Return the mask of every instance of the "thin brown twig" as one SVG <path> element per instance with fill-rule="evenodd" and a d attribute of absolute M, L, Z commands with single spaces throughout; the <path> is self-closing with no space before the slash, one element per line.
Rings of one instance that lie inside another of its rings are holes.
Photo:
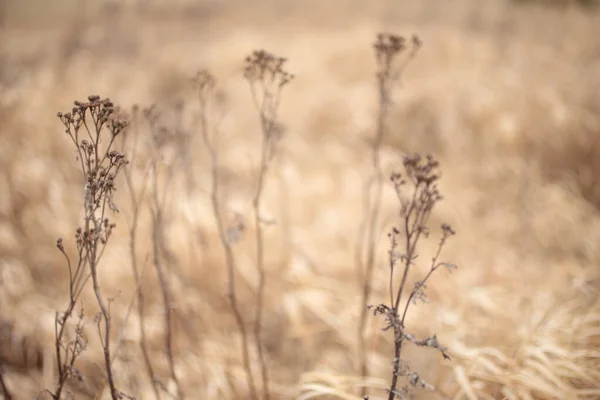
<path fill-rule="evenodd" d="M 150 163 L 151 189 L 151 208 L 150 206 L 152 225 L 152 260 L 157 276 L 163 302 L 165 335 L 164 340 L 166 354 L 170 376 L 175 385 L 176 397 L 182 400 L 185 396 L 183 390 L 176 373 L 175 366 L 173 320 L 173 296 L 163 259 L 168 255 L 164 238 L 164 218 L 163 214 L 168 193 L 170 192 L 169 188 L 174 176 L 174 165 L 167 166 L 165 182 L 161 191 L 159 187 L 160 165 L 160 153 L 162 149 L 169 141 L 169 132 L 165 129 L 159 128 L 157 123 L 158 115 L 153 108 L 148 108 L 144 113 L 151 130 L 154 141 L 154 154 Z"/>
<path fill-rule="evenodd" d="M 146 332 L 145 307 L 145 299 L 140 272 L 137 263 L 137 231 L 139 223 L 139 217 L 141 209 L 141 203 L 146 190 L 150 168 L 147 168 L 142 179 L 142 186 L 138 195 L 136 194 L 131 171 L 131 166 L 127 166 L 124 171 L 125 178 L 131 203 L 131 210 L 132 214 L 131 218 L 129 234 L 130 239 L 129 244 L 129 248 L 132 272 L 136 283 L 137 307 L 137 311 L 140 322 L 139 326 L 140 340 L 140 348 L 144 361 L 144 365 L 153 390 L 154 395 L 156 400 L 160 400 L 161 396 L 156 384 L 157 380 L 148 351 Z M 133 164 L 136 161 L 139 132 L 138 108 L 135 106 L 133 118 L 133 129 L 130 135 L 124 135 L 123 146 L 126 147 L 126 140 L 128 136 L 133 136 L 134 143 L 131 150 Z"/>
<path fill-rule="evenodd" d="M 282 90 L 294 77 L 282 69 L 286 60 L 272 55 L 260 49 L 247 58 L 244 72 L 244 76 L 249 82 L 253 103 L 258 114 L 261 128 L 261 148 L 256 189 L 252 202 L 254 214 L 254 226 L 256 233 L 256 251 L 257 259 L 256 263 L 259 276 L 259 280 L 257 288 L 257 306 L 254 327 L 254 334 L 261 370 L 261 376 L 263 388 L 263 398 L 268 400 L 270 396 L 268 369 L 262 338 L 262 324 L 267 274 L 264 257 L 264 240 L 263 223 L 261 215 L 261 208 L 266 176 L 275 153 L 277 143 L 281 138 L 283 132 L 278 120 L 278 111 Z"/>
<path fill-rule="evenodd" d="M 379 113 L 376 131 L 376 137 L 372 149 L 372 160 L 373 174 L 366 186 L 369 191 L 365 196 L 366 201 L 364 205 L 365 215 L 359 229 L 367 229 L 363 236 L 364 240 L 361 249 L 366 248 L 366 260 L 363 261 L 362 253 L 359 255 L 362 287 L 361 310 L 358 329 L 359 359 L 361 363 L 360 372 L 364 380 L 368 375 L 366 327 L 369 300 L 371 295 L 373 271 L 376 259 L 377 232 L 379 231 L 381 201 L 383 190 L 383 173 L 380 156 L 381 146 L 385 130 L 385 122 L 388 110 L 388 104 L 385 99 L 386 95 L 384 87 L 380 87 Z M 366 387 L 362 386 L 361 396 L 366 396 Z"/>
<path fill-rule="evenodd" d="M 170 287 L 167 281 L 166 273 L 161 258 L 159 248 L 159 243 L 161 239 L 160 232 L 162 229 L 162 211 L 157 197 L 158 183 L 158 173 L 156 164 L 153 163 L 152 168 L 153 180 L 152 178 L 153 192 L 152 223 L 152 257 L 161 290 L 165 315 L 165 347 L 170 374 L 175 384 L 177 393 L 177 398 L 183 398 L 179 382 L 175 370 L 175 365 L 173 347 L 173 327 L 172 304 L 173 302 Z"/>
<path fill-rule="evenodd" d="M 225 254 L 227 270 L 227 295 L 241 338 L 241 344 L 242 360 L 250 393 L 250 399 L 258 400 L 258 395 L 254 378 L 251 367 L 249 349 L 249 342 L 244 319 L 238 303 L 236 283 L 236 266 L 232 246 L 234 238 L 229 235 L 224 223 L 220 204 L 219 191 L 220 166 L 215 135 L 211 137 L 208 124 L 208 109 L 213 90 L 216 84 L 215 78 L 208 71 L 200 71 L 193 80 L 198 92 L 198 98 L 200 103 L 201 133 L 204 144 L 209 154 L 211 166 L 211 188 L 210 192 L 212 209 L 216 221 L 219 238 Z M 241 230 L 242 226 L 233 229 Z"/>
<path fill-rule="evenodd" d="M 265 176 L 268 167 L 265 157 L 266 150 L 263 142 L 263 147 L 257 187 L 255 195 L 252 202 L 254 210 L 254 225 L 256 233 L 256 246 L 257 262 L 259 274 L 259 280 L 257 290 L 257 308 L 254 329 L 254 334 L 256 342 L 261 369 L 261 375 L 263 386 L 263 395 L 265 399 L 269 399 L 268 374 L 267 365 L 264 354 L 261 336 L 264 295 L 266 284 L 266 272 L 264 264 L 264 233 L 262 227 L 260 212 L 261 202 Z"/>

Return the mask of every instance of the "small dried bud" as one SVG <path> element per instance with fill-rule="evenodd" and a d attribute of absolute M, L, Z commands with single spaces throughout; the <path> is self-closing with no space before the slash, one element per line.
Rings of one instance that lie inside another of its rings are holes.
<path fill-rule="evenodd" d="M 419 48 L 422 46 L 422 41 L 418 36 L 414 35 L 412 37 L 412 43 L 414 47 L 418 49 Z"/>
<path fill-rule="evenodd" d="M 443 223 L 441 226 L 441 228 L 444 234 L 448 236 L 455 235 L 456 233 L 454 229 L 448 224 L 447 223 Z"/>

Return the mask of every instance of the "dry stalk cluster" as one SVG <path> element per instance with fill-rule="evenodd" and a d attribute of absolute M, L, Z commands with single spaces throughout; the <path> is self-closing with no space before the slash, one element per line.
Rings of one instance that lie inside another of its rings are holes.
<path fill-rule="evenodd" d="M 211 161 L 212 184 L 211 189 L 211 203 L 227 265 L 228 285 L 227 294 L 241 339 L 241 354 L 251 399 L 270 399 L 268 360 L 264 349 L 262 335 L 262 325 L 264 309 L 264 299 L 267 281 L 267 271 L 264 258 L 265 244 L 261 210 L 264 188 L 268 172 L 277 150 L 277 145 L 283 136 L 284 130 L 278 119 L 278 115 L 282 91 L 295 77 L 283 69 L 286 59 L 275 56 L 263 50 L 256 50 L 245 59 L 243 75 L 249 85 L 253 104 L 258 115 L 260 126 L 260 158 L 254 194 L 252 200 L 254 219 L 253 223 L 256 236 L 255 246 L 256 252 L 256 265 L 259 278 L 256 290 L 256 298 L 255 313 L 250 335 L 238 299 L 236 281 L 236 267 L 233 246 L 241 237 L 245 230 L 245 221 L 239 217 L 235 226 L 226 226 L 220 190 L 220 173 L 221 167 L 219 159 L 218 131 L 211 128 L 208 122 L 209 109 L 216 85 L 216 79 L 210 72 L 203 70 L 197 73 L 192 81 L 197 91 L 200 105 L 201 135 Z M 259 392 L 256 375 L 253 371 L 251 360 L 251 342 L 253 342 L 258 356 L 259 368 L 259 379 L 263 389 Z"/>
<path fill-rule="evenodd" d="M 448 224 L 441 224 L 441 239 L 424 276 L 415 280 L 412 289 L 408 287 L 411 275 L 419 274 L 416 263 L 420 241 L 428 238 L 430 233 L 428 222 L 435 205 L 442 199 L 437 183 L 440 178 L 439 163 L 431 156 L 414 155 L 405 157 L 403 162 L 405 173 L 392 173 L 391 180 L 400 203 L 401 226 L 393 227 L 389 234 L 390 248 L 388 255 L 389 273 L 389 304 L 383 303 L 369 307 L 377 315 L 383 315 L 386 322 L 385 331 L 392 331 L 394 335 L 393 373 L 389 391 L 389 400 L 400 399 L 409 399 L 413 397 L 412 387 L 419 387 L 431 390 L 435 389 L 418 372 L 411 370 L 410 365 L 401 358 L 404 343 L 409 342 L 417 346 L 434 348 L 440 351 L 445 359 L 450 359 L 445 348 L 440 345 L 436 335 L 423 339 L 418 339 L 406 330 L 406 320 L 409 308 L 420 301 L 427 302 L 426 288 L 428 282 L 436 270 L 443 267 L 450 271 L 457 267 L 453 264 L 439 259 L 447 240 L 456 233 Z M 398 377 L 406 377 L 408 384 L 398 388 Z M 398 285 L 395 284 L 395 276 L 399 273 L 401 278 Z"/>
<path fill-rule="evenodd" d="M 89 97 L 87 102 L 76 101 L 71 113 L 57 113 L 76 150 L 80 169 L 85 183 L 83 194 L 84 212 L 83 225 L 77 228 L 75 236 L 76 248 L 76 257 L 70 256 L 61 239 L 57 240 L 57 247 L 64 256 L 67 264 L 69 276 L 69 302 L 63 313 L 57 313 L 55 320 L 55 348 L 58 373 L 58 381 L 56 389 L 51 394 L 54 399 L 61 399 L 69 379 L 84 380 L 82 374 L 75 366 L 77 359 L 86 347 L 87 341 L 84 335 L 84 324 L 85 320 L 83 306 L 78 314 L 74 329 L 74 337 L 68 333 L 69 322 L 74 316 L 74 311 L 87 282 L 91 279 L 94 293 L 100 312 L 94 317 L 104 355 L 105 372 L 112 399 L 119 399 L 125 396 L 117 387 L 112 369 L 111 344 L 112 327 L 110 306 L 111 302 L 101 290 L 100 281 L 99 265 L 115 225 L 108 217 L 108 211 L 119 212 L 113 201 L 116 178 L 127 163 L 123 154 L 113 150 L 115 140 L 127 126 L 127 122 L 120 118 L 112 102 L 94 95 Z"/>
<path fill-rule="evenodd" d="M 76 257 L 71 256 L 59 238 L 57 246 L 65 257 L 69 273 L 69 301 L 65 311 L 56 315 L 55 327 L 56 333 L 55 348 L 59 379 L 56 388 L 50 395 L 56 400 L 74 396 L 66 389 L 70 380 L 84 380 L 83 374 L 76 367 L 77 360 L 88 344 L 84 334 L 85 318 L 83 307 L 75 311 L 83 291 L 90 280 L 100 312 L 94 317 L 104 356 L 104 372 L 112 399 L 130 398 L 118 389 L 112 367 L 115 349 L 111 348 L 111 302 L 101 290 L 98 267 L 115 225 L 108 217 L 108 211 L 118 212 L 112 200 L 117 177 L 123 170 L 131 201 L 130 255 L 136 286 L 137 310 L 140 322 L 140 348 L 154 396 L 158 400 L 165 394 L 178 399 L 184 399 L 184 390 L 176 372 L 176 352 L 174 348 L 174 293 L 170 282 L 175 258 L 167 247 L 165 238 L 166 202 L 175 173 L 177 157 L 165 166 L 162 156 L 174 141 L 177 154 L 185 153 L 189 137 L 181 132 L 171 132 L 159 124 L 159 114 L 154 107 L 145 108 L 141 114 L 151 132 L 152 154 L 143 176 L 141 191 L 135 189 L 133 176 L 124 155 L 112 149 L 117 136 L 123 136 L 123 147 L 127 147 L 127 135 L 121 135 L 128 124 L 119 116 L 111 100 L 90 95 L 87 102 L 76 102 L 72 112 L 58 115 L 76 150 L 85 184 L 83 225 L 76 230 Z M 420 240 L 429 237 L 428 221 L 434 207 L 441 198 L 437 185 L 440 176 L 438 163 L 431 157 L 412 156 L 404 158 L 404 173 L 391 176 L 401 207 L 402 226 L 393 228 L 389 235 L 389 303 L 370 306 L 373 272 L 377 260 L 375 247 L 381 230 L 381 201 L 385 181 L 381 157 L 393 87 L 422 44 L 416 36 L 409 42 L 401 36 L 380 33 L 374 46 L 377 64 L 378 114 L 371 150 L 372 172 L 365 183 L 363 211 L 356 249 L 357 274 L 362 290 L 358 335 L 360 372 L 363 379 L 368 376 L 366 325 L 369 310 L 384 316 L 386 323 L 384 330 L 394 332 L 393 376 L 389 389 L 389 400 L 412 397 L 411 386 L 432 387 L 401 358 L 403 345 L 407 341 L 416 345 L 438 349 L 445 358 L 450 358 L 435 336 L 420 340 L 405 330 L 405 322 L 410 305 L 426 299 L 426 283 L 439 267 L 451 269 L 455 266 L 438 260 L 447 239 L 455 233 L 448 225 L 442 225 L 442 237 L 426 274 L 408 289 L 415 267 Z M 215 97 L 216 79 L 209 71 L 202 70 L 191 80 L 200 104 L 200 134 L 210 160 L 211 186 L 209 191 L 212 209 L 226 262 L 228 299 L 241 340 L 241 355 L 249 396 L 253 400 L 267 400 L 271 397 L 268 355 L 264 347 L 263 328 L 268 271 L 265 261 L 265 244 L 264 221 L 261 212 L 267 178 L 284 131 L 279 112 L 283 89 L 295 78 L 284 69 L 287 60 L 258 49 L 246 58 L 243 72 L 259 122 L 259 156 L 252 200 L 256 264 L 258 282 L 255 288 L 254 314 L 250 319 L 239 298 L 234 247 L 246 230 L 246 221 L 241 217 L 233 227 L 226 223 L 222 185 L 218 128 L 209 123 L 209 110 Z M 148 197 L 152 224 L 151 235 L 152 251 L 151 258 L 157 275 L 164 312 L 164 349 L 171 381 L 176 389 L 169 391 L 159 378 L 152 360 L 145 332 L 144 290 L 137 261 L 137 242 L 139 218 L 146 190 L 150 192 Z M 399 377 L 406 377 L 407 385 L 399 387 Z M 136 122 L 140 113 L 136 106 L 133 113 Z M 401 276 L 398 286 L 393 283 L 398 272 Z M 176 106 L 180 116 L 184 104 Z M 254 353 L 258 363 L 252 363 Z M 362 394 L 367 399 L 366 388 Z"/>
<path fill-rule="evenodd" d="M 359 282 L 362 286 L 361 311 L 358 328 L 358 333 L 360 372 L 363 379 L 368 377 L 368 348 L 366 328 L 368 310 L 384 316 L 386 321 L 384 331 L 393 330 L 394 336 L 393 373 L 388 393 L 388 400 L 413 398 L 412 386 L 433 390 L 433 386 L 428 383 L 401 358 L 403 345 L 407 341 L 419 346 L 433 347 L 441 351 L 445 359 L 449 358 L 444 348 L 440 346 L 435 335 L 422 340 L 405 331 L 405 322 L 410 305 L 426 299 L 426 284 L 435 270 L 442 266 L 452 269 L 455 265 L 437 261 L 447 239 L 455 233 L 447 224 L 442 225 L 442 237 L 427 274 L 415 283 L 405 300 L 404 296 L 418 253 L 418 245 L 420 240 L 429 236 L 428 220 L 436 203 L 442 199 L 437 186 L 440 177 L 439 164 L 432 156 L 408 156 L 404 158 L 404 175 L 396 173 L 390 178 L 401 204 L 400 215 L 404 223 L 401 228 L 394 227 L 388 236 L 390 241 L 389 263 L 389 304 L 370 305 L 374 267 L 376 263 L 376 245 L 381 226 L 380 215 L 384 176 L 381 160 L 381 151 L 388 127 L 387 123 L 390 107 L 393 103 L 391 98 L 394 85 L 398 83 L 406 67 L 414 58 L 422 43 L 415 35 L 410 42 L 400 36 L 383 33 L 378 35 L 374 46 L 377 65 L 378 113 L 375 135 L 372 146 L 372 174 L 366 182 L 364 193 L 363 218 L 360 225 L 356 256 Z M 406 377 L 408 384 L 398 388 L 398 378 Z M 399 286 L 393 283 L 399 268 L 401 276 Z M 366 386 L 360 391 L 363 398 L 368 399 Z"/>

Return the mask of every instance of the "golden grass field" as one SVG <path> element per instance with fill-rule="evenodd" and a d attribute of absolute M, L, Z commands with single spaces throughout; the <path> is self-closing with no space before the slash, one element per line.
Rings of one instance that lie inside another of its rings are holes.
<path fill-rule="evenodd" d="M 119 7 L 93 2 L 3 0 L 0 34 L 0 372 L 14 399 L 50 398 L 41 391 L 55 387 L 54 314 L 66 307 L 68 271 L 55 242 L 61 236 L 70 252 L 83 210 L 83 186 L 74 149 L 56 115 L 91 94 L 108 97 L 127 111 L 156 104 L 161 125 L 186 137 L 185 151 L 165 149 L 160 170 L 175 168 L 172 182 L 159 178 L 165 196 L 163 249 L 167 255 L 168 275 L 173 294 L 175 371 L 187 399 L 247 399 L 248 395 L 236 326 L 226 296 L 226 269 L 210 203 L 210 161 L 199 135 L 198 102 L 189 82 L 198 69 L 209 69 L 218 81 L 217 106 L 211 117 L 221 134 L 222 190 L 229 225 L 239 218 L 250 221 L 261 128 L 242 71 L 245 56 L 260 47 L 289 60 L 285 67 L 297 77 L 283 92 L 280 117 L 286 132 L 267 180 L 262 214 L 265 221 L 267 286 L 263 326 L 272 399 L 359 399 L 359 386 L 368 386 L 371 400 L 387 398 L 394 344 L 380 317 L 369 318 L 369 376 L 363 380 L 357 369 L 357 329 L 361 290 L 354 256 L 377 107 L 373 42 L 378 31 L 420 36 L 424 44 L 394 92 L 392 112 L 382 154 L 386 174 L 401 167 L 405 153 L 430 152 L 442 162 L 442 201 L 432 215 L 432 237 L 420 247 L 421 260 L 428 261 L 437 244 L 438 226 L 445 221 L 457 230 L 442 256 L 459 267 L 450 274 L 443 270 L 428 283 L 429 303 L 412 308 L 407 327 L 418 336 L 436 334 L 453 359 L 445 361 L 436 350 L 407 347 L 405 357 L 437 390 L 416 392 L 419 399 L 501 399 L 572 400 L 600 398 L 600 114 L 600 12 L 590 9 L 519 5 L 499 0 L 355 1 L 130 1 Z M 134 307 L 137 289 L 145 293 L 147 341 L 164 400 L 175 390 L 165 356 L 162 301 L 152 260 L 152 242 L 149 194 L 141 209 L 136 258 L 143 277 L 138 289 L 132 274 L 129 243 L 130 203 L 122 176 L 115 200 L 121 211 L 100 267 L 102 290 L 112 302 L 115 377 L 121 390 L 140 399 L 154 399 L 139 347 L 139 318 Z M 109 398 L 94 316 L 98 311 L 91 288 L 82 294 L 89 344 L 77 364 L 85 379 L 69 386 L 76 399 Z M 251 223 L 235 247 L 239 296 L 248 325 L 252 323 L 257 273 Z M 391 183 L 386 183 L 382 206 L 383 225 L 378 243 L 372 304 L 387 297 L 387 229 L 396 221 L 399 207 Z M 140 190 L 148 160 L 152 157 L 147 126 L 141 121 L 129 135 L 137 135 L 142 150 L 132 162 L 134 184 Z"/>

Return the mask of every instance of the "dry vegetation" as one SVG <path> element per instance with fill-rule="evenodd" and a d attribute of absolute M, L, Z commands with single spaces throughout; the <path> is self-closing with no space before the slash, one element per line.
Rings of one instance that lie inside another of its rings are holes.
<path fill-rule="evenodd" d="M 0 0 L 0 398 L 118 398 L 121 394 L 141 399 L 338 399 L 387 399 L 393 368 L 401 375 L 395 393 L 408 397 L 403 385 L 413 384 L 416 399 L 483 399 L 588 400 L 600 398 L 600 181 L 600 12 L 565 0 L 560 8 L 533 1 L 320 1 L 199 2 L 127 1 L 121 7 L 100 2 Z M 378 31 L 418 36 L 424 44 L 405 66 L 390 86 L 383 87 L 373 46 Z M 96 124 L 77 127 L 91 141 L 82 147 L 74 129 L 83 110 L 96 110 Z M 401 299 L 423 299 L 426 282 L 428 302 L 399 304 Z M 410 203 L 411 188 L 425 201 Z M 415 153 L 435 155 L 433 159 L 406 157 Z M 115 152 L 104 160 L 106 145 Z M 453 270 L 433 273 L 441 265 Z M 93 141 L 98 130 L 106 139 Z M 390 286 L 390 264 L 396 272 Z"/>

